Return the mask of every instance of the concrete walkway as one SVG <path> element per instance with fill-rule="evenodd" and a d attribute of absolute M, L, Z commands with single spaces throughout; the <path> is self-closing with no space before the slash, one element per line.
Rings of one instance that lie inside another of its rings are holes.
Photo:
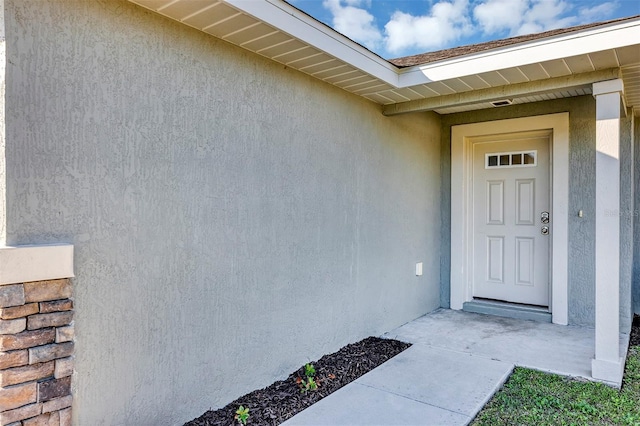
<path fill-rule="evenodd" d="M 565 326 L 440 309 L 389 332 L 382 336 L 412 343 L 413 346 L 382 365 L 295 416 L 283 424 L 288 426 L 301 425 L 462 425 L 468 424 L 506 380 L 516 365 L 567 375 L 590 379 L 590 367 L 594 352 L 594 330 L 589 328 Z M 626 354 L 628 336 L 620 335 L 621 352 Z"/>

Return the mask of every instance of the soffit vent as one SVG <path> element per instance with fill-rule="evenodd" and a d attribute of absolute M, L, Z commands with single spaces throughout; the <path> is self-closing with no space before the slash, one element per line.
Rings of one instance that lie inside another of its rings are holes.
<path fill-rule="evenodd" d="M 489 102 L 495 107 L 500 107 L 509 105 L 513 104 L 513 99 L 504 99 L 502 100 L 498 100 Z"/>

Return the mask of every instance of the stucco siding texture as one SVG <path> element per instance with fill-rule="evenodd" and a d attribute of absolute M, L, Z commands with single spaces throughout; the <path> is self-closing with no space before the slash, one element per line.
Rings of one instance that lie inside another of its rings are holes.
<path fill-rule="evenodd" d="M 633 146 L 634 152 L 633 171 L 634 191 L 633 228 L 633 274 L 633 284 L 632 288 L 633 296 L 633 309 L 634 313 L 640 314 L 640 117 L 634 117 L 633 138 L 634 142 Z"/>
<path fill-rule="evenodd" d="M 441 148 L 441 157 L 443 221 L 441 240 L 442 257 L 441 262 L 441 306 L 449 306 L 450 231 L 451 227 L 450 220 L 451 205 L 450 196 L 451 126 L 472 123 L 566 112 L 570 115 L 569 142 L 569 242 L 568 246 L 569 264 L 568 272 L 569 310 L 569 323 L 573 325 L 593 326 L 595 319 L 595 177 L 595 100 L 591 95 L 573 98 L 544 101 L 521 105 L 446 115 L 442 117 Z M 628 330 L 630 326 L 628 308 L 630 301 L 629 285 L 628 281 L 622 285 L 621 298 L 621 306 L 625 307 L 621 312 L 621 331 Z M 628 120 L 621 120 L 621 135 L 626 138 L 622 144 L 622 152 L 628 154 Z M 621 183 L 626 186 L 630 181 L 629 170 L 624 159 Z M 623 253 L 621 271 L 626 274 L 629 259 Z M 623 236 L 620 247 L 626 252 L 628 245 L 627 239 Z M 628 221 L 623 221 L 620 231 L 629 232 Z M 583 218 L 578 217 L 578 210 L 583 210 Z M 628 191 L 624 190 L 621 195 L 628 198 Z"/>
<path fill-rule="evenodd" d="M 621 117 L 620 136 L 620 149 L 619 153 L 620 163 L 620 205 L 618 211 L 620 219 L 620 323 L 621 332 L 630 333 L 633 317 L 633 300 L 632 291 L 633 269 L 633 230 L 634 200 L 633 169 L 634 165 L 633 146 L 633 130 L 634 120 L 633 113 L 630 109 L 626 116 Z"/>
<path fill-rule="evenodd" d="M 76 372 L 74 379 L 74 423 L 81 425 L 124 424 L 179 424 L 286 375 L 298 366 L 367 336 L 380 334 L 439 307 L 440 211 L 440 119 L 436 114 L 426 113 L 387 118 L 376 105 L 327 84 L 123 1 L 6 0 L 7 52 L 7 244 L 68 242 L 75 244 Z M 415 276 L 415 262 L 424 262 L 424 276 Z"/>

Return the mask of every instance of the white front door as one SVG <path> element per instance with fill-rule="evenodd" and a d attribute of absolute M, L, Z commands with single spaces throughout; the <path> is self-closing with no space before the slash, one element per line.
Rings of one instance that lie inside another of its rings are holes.
<path fill-rule="evenodd" d="M 543 306 L 550 306 L 550 235 L 552 231 L 552 213 L 550 209 L 550 136 L 523 133 L 494 139 L 487 137 L 473 144 L 473 222 L 473 297 L 492 299 L 510 302 Z"/>

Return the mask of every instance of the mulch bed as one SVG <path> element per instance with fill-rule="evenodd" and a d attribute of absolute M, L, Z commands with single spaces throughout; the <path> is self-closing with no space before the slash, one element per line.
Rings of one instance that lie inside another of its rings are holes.
<path fill-rule="evenodd" d="M 640 315 L 634 315 L 634 318 L 632 328 L 630 335 L 630 346 L 635 346 L 640 345 Z"/>
<path fill-rule="evenodd" d="M 198 418 L 186 423 L 185 426 L 235 426 L 240 424 L 234 419 L 235 412 L 241 405 L 250 409 L 247 425 L 278 425 L 315 403 L 378 366 L 412 345 L 395 340 L 370 337 L 359 342 L 348 345 L 333 354 L 326 355 L 316 362 L 312 362 L 316 370 L 315 378 L 319 385 L 318 389 L 302 393 L 297 380 L 305 377 L 304 366 L 291 374 L 286 380 L 275 382 L 270 386 L 250 393 L 215 411 L 208 411 Z M 630 335 L 630 346 L 640 345 L 640 316 L 635 314 Z"/>
<path fill-rule="evenodd" d="M 249 418 L 246 425 L 279 425 L 296 414 L 378 366 L 411 346 L 410 344 L 394 340 L 369 337 L 361 341 L 348 345 L 334 353 L 324 356 L 319 360 L 312 363 L 316 371 L 315 377 L 319 389 L 302 392 L 296 379 L 305 377 L 304 365 L 285 380 L 276 382 L 266 388 L 252 392 L 215 411 L 208 411 L 198 418 L 186 423 L 185 426 L 230 426 L 239 424 L 234 418 L 236 411 L 240 405 L 249 408 Z"/>

